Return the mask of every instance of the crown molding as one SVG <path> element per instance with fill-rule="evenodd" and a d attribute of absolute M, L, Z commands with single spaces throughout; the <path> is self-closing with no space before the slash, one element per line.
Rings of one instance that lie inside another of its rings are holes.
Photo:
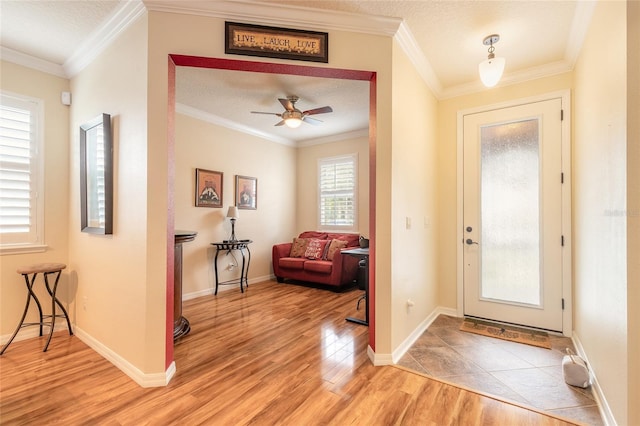
<path fill-rule="evenodd" d="M 597 1 L 579 1 L 576 5 L 576 9 L 574 15 L 570 31 L 564 58 L 566 62 L 568 62 L 572 70 L 577 60 L 586 36 L 595 8 Z"/>
<path fill-rule="evenodd" d="M 4 61 L 11 62 L 22 66 L 53 75 L 58 77 L 67 78 L 67 76 L 62 66 L 58 64 L 48 61 L 2 46 L 0 46 L 0 58 Z"/>
<path fill-rule="evenodd" d="M 142 0 L 149 11 L 156 11 L 222 18 L 263 25 L 285 25 L 291 28 L 304 29 L 317 28 L 322 31 L 331 30 L 337 30 L 390 36 L 394 36 L 403 20 L 396 18 L 364 15 L 353 13 L 313 9 L 307 7 L 279 4 L 275 5 L 267 3 L 243 0 L 203 2 L 198 0 L 186 0 L 177 2 L 173 0 Z"/>
<path fill-rule="evenodd" d="M 75 76 L 94 60 L 98 56 L 132 24 L 141 16 L 147 12 L 144 5 L 140 0 L 120 1 L 119 6 L 107 20 L 104 25 L 96 29 L 62 65 L 68 78 Z"/>
<path fill-rule="evenodd" d="M 437 77 L 430 63 L 419 46 L 406 24 L 402 22 L 395 37 L 399 45 L 413 64 L 423 80 L 431 90 L 436 98 L 439 100 L 443 92 L 443 88 L 441 82 Z"/>
<path fill-rule="evenodd" d="M 296 142 L 285 138 L 281 138 L 255 129 L 221 117 L 181 103 L 176 103 L 176 112 L 205 122 L 227 128 L 236 131 L 255 136 L 264 139 L 281 144 L 296 147 Z"/>
<path fill-rule="evenodd" d="M 541 78 L 548 77 L 566 72 L 570 72 L 573 68 L 571 64 L 564 60 L 509 73 L 504 75 L 496 87 L 503 87 Z M 484 86 L 478 77 L 478 80 L 470 83 L 458 85 L 447 88 L 442 91 L 441 96 L 437 99 L 443 100 L 490 90 Z"/>
<path fill-rule="evenodd" d="M 296 147 L 304 147 L 342 141 L 349 139 L 368 137 L 368 129 L 364 129 L 318 138 L 310 139 L 298 142 L 285 138 L 278 137 L 268 133 L 259 131 L 251 127 L 230 120 L 181 103 L 176 103 L 176 113 L 182 114 L 192 118 L 223 127 L 236 131 L 254 136 L 287 146 Z"/>
<path fill-rule="evenodd" d="M 368 128 L 364 128 L 366 129 L 362 129 L 344 133 L 306 140 L 298 142 L 297 147 L 305 147 L 343 141 L 353 139 L 364 138 L 362 137 L 368 138 L 369 134 Z"/>

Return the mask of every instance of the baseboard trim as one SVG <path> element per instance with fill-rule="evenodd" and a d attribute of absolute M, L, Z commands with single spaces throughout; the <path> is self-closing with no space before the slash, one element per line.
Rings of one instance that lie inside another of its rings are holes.
<path fill-rule="evenodd" d="M 165 372 L 155 373 L 144 373 L 132 364 L 115 352 L 97 340 L 80 328 L 76 326 L 73 333 L 82 341 L 128 376 L 139 385 L 142 387 L 159 387 L 166 386 L 176 372 L 175 362 L 172 362 Z"/>
<path fill-rule="evenodd" d="M 210 296 L 214 295 L 215 287 L 213 288 L 209 288 L 188 293 L 182 295 L 182 300 L 185 301 L 205 296 Z M 271 275 L 265 275 L 267 276 L 255 277 L 248 280 L 249 286 L 253 285 L 267 281 L 275 280 L 275 276 Z M 239 288 L 239 284 L 234 285 L 225 285 L 219 286 L 219 293 L 226 291 L 232 290 L 236 290 Z"/>
<path fill-rule="evenodd" d="M 32 326 L 27 326 L 30 328 L 24 328 L 20 330 L 14 339 L 12 343 L 33 338 L 39 338 L 39 327 L 36 325 Z M 68 331 L 66 320 L 63 318 L 56 320 L 56 324 L 54 328 L 54 333 L 61 330 Z M 4 345 L 10 339 L 13 331 L 11 333 L 6 335 L 0 336 L 0 345 Z M 49 335 L 49 327 L 45 326 L 43 329 L 43 337 Z M 72 323 L 72 329 L 75 333 L 75 329 Z M 25 321 L 29 321 L 27 318 Z"/>
<path fill-rule="evenodd" d="M 613 414 L 602 389 L 597 379 L 595 372 L 592 368 L 582 344 L 576 331 L 574 330 L 571 337 L 575 348 L 577 352 L 586 362 L 589 367 L 592 379 L 592 383 L 591 384 L 596 402 L 601 416 L 606 426 L 613 426 L 617 424 Z"/>
<path fill-rule="evenodd" d="M 392 363 L 396 364 L 405 354 L 417 340 L 428 328 L 440 314 L 457 317 L 457 310 L 453 308 L 449 308 L 438 306 L 429 314 L 400 345 L 392 352 Z"/>

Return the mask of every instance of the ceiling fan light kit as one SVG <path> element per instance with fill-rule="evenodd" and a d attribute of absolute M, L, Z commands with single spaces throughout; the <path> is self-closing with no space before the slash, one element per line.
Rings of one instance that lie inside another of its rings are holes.
<path fill-rule="evenodd" d="M 298 111 L 286 111 L 282 113 L 282 117 L 286 126 L 290 128 L 295 128 L 299 127 L 302 123 L 303 119 L 302 113 Z"/>
<path fill-rule="evenodd" d="M 484 38 L 483 43 L 484 45 L 489 46 L 488 52 L 489 52 L 487 60 L 480 63 L 478 67 L 479 73 L 481 80 L 486 87 L 494 87 L 500 80 L 504 71 L 505 63 L 505 59 L 502 57 L 496 57 L 494 53 L 495 49 L 493 44 L 498 42 L 501 37 L 497 34 L 493 34 Z"/>
<path fill-rule="evenodd" d="M 303 122 L 316 125 L 322 123 L 322 121 L 308 116 L 312 115 L 333 112 L 332 108 L 329 106 L 322 107 L 304 111 L 301 111 L 295 107 L 295 103 L 299 100 L 299 96 L 290 96 L 285 99 L 283 98 L 278 99 L 278 100 L 286 110 L 281 113 L 276 113 L 255 111 L 251 111 L 251 113 L 258 114 L 264 114 L 275 115 L 281 118 L 281 121 L 275 124 L 275 126 L 280 126 L 285 125 L 290 128 L 298 128 Z"/>

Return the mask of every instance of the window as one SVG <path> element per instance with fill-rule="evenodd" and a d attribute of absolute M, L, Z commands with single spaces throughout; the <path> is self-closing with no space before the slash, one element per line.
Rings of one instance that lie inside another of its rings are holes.
<path fill-rule="evenodd" d="M 43 244 L 43 201 L 42 186 L 43 167 L 41 155 L 41 127 L 43 120 L 43 101 L 18 95 L 1 92 L 0 97 L 0 247 L 3 253 L 31 250 Z"/>
<path fill-rule="evenodd" d="M 319 202 L 319 229 L 348 230 L 356 230 L 357 224 L 357 154 L 351 154 L 344 156 L 320 159 L 318 164 Z"/>

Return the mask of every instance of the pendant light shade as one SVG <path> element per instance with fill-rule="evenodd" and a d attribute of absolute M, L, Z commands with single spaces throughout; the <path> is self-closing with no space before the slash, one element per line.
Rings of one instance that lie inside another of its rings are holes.
<path fill-rule="evenodd" d="M 483 84 L 487 87 L 492 87 L 496 85 L 500 80 L 502 76 L 504 70 L 505 64 L 505 59 L 501 57 L 494 57 L 484 61 L 480 63 L 478 68 L 481 80 Z"/>
<path fill-rule="evenodd" d="M 489 52 L 487 60 L 480 63 L 478 67 L 479 73 L 481 80 L 486 87 L 494 87 L 500 80 L 504 71 L 505 63 L 505 59 L 501 57 L 495 57 L 494 51 L 496 50 L 493 44 L 498 42 L 500 40 L 500 36 L 496 34 L 488 36 L 483 40 L 483 44 L 489 46 L 488 52 Z"/>

